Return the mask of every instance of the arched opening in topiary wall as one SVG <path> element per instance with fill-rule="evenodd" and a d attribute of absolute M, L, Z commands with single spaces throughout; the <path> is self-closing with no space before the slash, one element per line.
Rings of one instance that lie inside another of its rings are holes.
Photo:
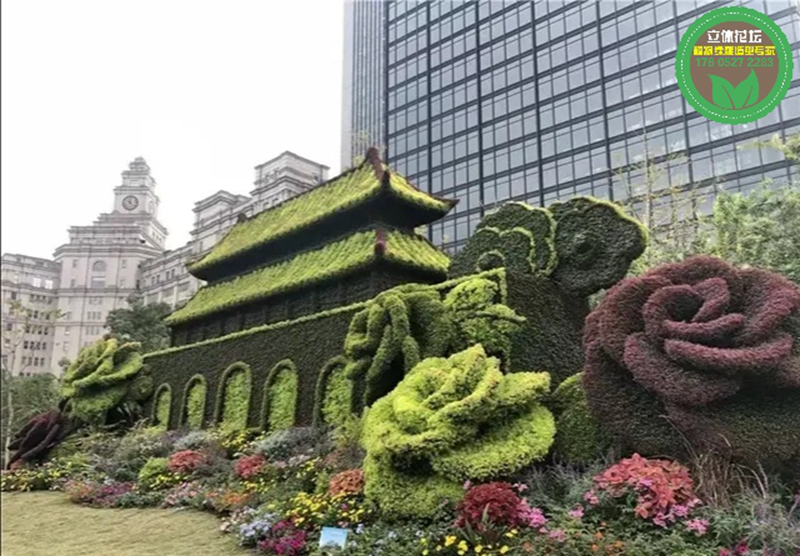
<path fill-rule="evenodd" d="M 207 394 L 207 383 L 205 377 L 200 374 L 196 374 L 188 382 L 184 391 L 180 425 L 192 429 L 199 429 L 203 427 L 204 422 Z"/>
<path fill-rule="evenodd" d="M 353 382 L 346 376 L 345 369 L 348 360 L 342 356 L 337 356 L 328 361 L 323 367 L 319 375 L 316 388 L 314 420 L 315 424 L 339 426 L 352 414 L 353 388 Z"/>
<path fill-rule="evenodd" d="M 269 373 L 265 382 L 262 406 L 262 426 L 265 430 L 272 431 L 288 429 L 294 425 L 297 400 L 297 390 L 298 380 L 296 367 L 291 360 L 285 359 L 274 366 Z"/>
<path fill-rule="evenodd" d="M 250 366 L 243 362 L 236 362 L 227 368 L 223 373 L 218 388 L 215 412 L 215 423 L 225 428 L 238 429 L 245 429 L 247 425 L 251 394 L 252 382 Z"/>
<path fill-rule="evenodd" d="M 153 410 L 151 420 L 154 426 L 158 426 L 168 428 L 171 411 L 171 385 L 164 383 L 159 386 L 156 391 L 154 397 Z"/>

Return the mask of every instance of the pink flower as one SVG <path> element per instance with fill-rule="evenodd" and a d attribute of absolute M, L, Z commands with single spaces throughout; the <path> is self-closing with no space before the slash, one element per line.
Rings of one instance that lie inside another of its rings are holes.
<path fill-rule="evenodd" d="M 469 490 L 471 487 L 471 482 L 470 480 L 466 480 L 462 485 L 464 490 Z"/>
<path fill-rule="evenodd" d="M 584 500 L 590 504 L 588 505 L 595 506 L 599 504 L 599 499 L 596 494 L 593 490 L 590 490 L 585 493 L 583 497 Z"/>
<path fill-rule="evenodd" d="M 519 493 L 523 493 L 529 489 L 530 488 L 526 485 L 522 483 L 514 483 L 516 484 L 512 485 Z"/>
<path fill-rule="evenodd" d="M 734 554 L 737 556 L 743 556 L 749 553 L 749 547 L 746 540 L 742 539 L 737 545 L 734 550 Z"/>
<path fill-rule="evenodd" d="M 672 509 L 673 514 L 677 517 L 680 518 L 686 517 L 688 515 L 689 509 L 688 505 L 675 505 Z"/>
<path fill-rule="evenodd" d="M 573 509 L 568 512 L 568 516 L 571 518 L 579 520 L 583 517 L 584 513 L 584 509 L 583 506 L 579 505 Z"/>
<path fill-rule="evenodd" d="M 519 508 L 518 513 L 522 521 L 532 528 L 542 527 L 547 521 L 547 520 L 542 511 L 538 508 L 531 508 L 526 501 L 521 501 Z"/>
<path fill-rule="evenodd" d="M 686 526 L 689 531 L 695 532 L 697 536 L 702 536 L 706 534 L 709 524 L 708 520 L 702 519 L 693 519 L 686 522 Z"/>
<path fill-rule="evenodd" d="M 732 556 L 732 555 L 731 551 L 727 548 L 722 548 L 724 549 L 721 549 L 718 555 L 719 556 Z"/>
<path fill-rule="evenodd" d="M 549 538 L 558 542 L 564 542 L 566 539 L 566 532 L 561 529 L 557 529 L 549 532 Z"/>

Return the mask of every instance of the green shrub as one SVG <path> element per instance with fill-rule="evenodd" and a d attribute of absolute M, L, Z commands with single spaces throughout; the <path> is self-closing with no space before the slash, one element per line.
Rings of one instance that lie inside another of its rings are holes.
<path fill-rule="evenodd" d="M 286 430 L 281 430 L 273 433 L 262 440 L 254 442 L 253 449 L 256 453 L 262 454 L 271 460 L 286 460 L 295 455 L 307 454 L 316 450 L 325 449 L 327 442 L 325 429 L 314 427 L 296 427 Z"/>
<path fill-rule="evenodd" d="M 207 394 L 206 379 L 201 375 L 195 375 L 189 382 L 186 392 L 184 405 L 183 409 L 184 413 L 183 424 L 190 429 L 197 429 L 202 428 L 204 419 Z"/>
<path fill-rule="evenodd" d="M 168 469 L 169 458 L 165 457 L 149 458 L 138 473 L 138 481 L 143 490 L 158 490 L 167 488 L 176 482 L 173 476 Z"/>
<path fill-rule="evenodd" d="M 458 284 L 445 296 L 444 304 L 454 322 L 456 330 L 454 345 L 454 351 L 459 351 L 476 344 L 480 343 L 489 355 L 499 357 L 503 365 L 508 365 L 511 355 L 512 337 L 520 328 L 525 319 L 497 300 L 501 299 L 500 285 L 495 281 L 484 278 L 476 277 Z"/>
<path fill-rule="evenodd" d="M 240 430 L 247 428 L 247 423 L 251 393 L 251 377 L 249 365 L 239 362 L 232 365 L 223 373 L 217 400 L 217 406 L 216 411 L 217 421 L 223 428 Z"/>
<path fill-rule="evenodd" d="M 153 424 L 157 426 L 165 428 L 169 426 L 169 422 L 171 411 L 171 387 L 167 384 L 162 384 L 158 389 L 155 396 L 154 412 L 153 417 Z"/>
<path fill-rule="evenodd" d="M 336 427 L 342 426 L 351 414 L 352 394 L 353 388 L 352 381 L 348 378 L 343 365 L 339 365 L 328 373 L 323 394 L 321 412 L 324 423 Z"/>
<path fill-rule="evenodd" d="M 367 496 L 374 499 L 388 518 L 430 517 L 443 499 L 455 500 L 461 495 L 461 483 L 466 480 L 485 480 L 510 475 L 546 455 L 553 441 L 555 430 L 552 414 L 538 402 L 549 390 L 549 376 L 545 373 L 524 373 L 502 374 L 498 359 L 487 356 L 481 345 L 477 345 L 448 358 L 429 358 L 417 365 L 390 394 L 377 401 L 367 414 L 363 440 L 367 455 L 365 466 Z"/>
<path fill-rule="evenodd" d="M 564 380 L 556 389 L 551 397 L 549 406 L 556 418 L 556 435 L 553 450 L 557 457 L 566 463 L 573 464 L 588 464 L 596 460 L 610 445 L 610 441 L 590 412 L 581 381 L 583 374 L 579 373 Z"/>
<path fill-rule="evenodd" d="M 269 385 L 267 394 L 269 398 L 268 413 L 268 430 L 273 431 L 282 430 L 290 428 L 294 425 L 297 394 L 297 372 L 292 368 L 283 368 L 278 371 Z"/>

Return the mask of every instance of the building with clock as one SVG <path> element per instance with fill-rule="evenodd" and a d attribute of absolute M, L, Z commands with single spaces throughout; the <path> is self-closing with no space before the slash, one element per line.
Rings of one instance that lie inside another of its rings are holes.
<path fill-rule="evenodd" d="M 248 197 L 222 190 L 194 204 L 195 222 L 189 243 L 177 249 L 164 250 L 168 230 L 158 219 L 159 200 L 150 168 L 143 157 L 136 158 L 122 174 L 122 183 L 113 189 L 114 199 L 112 212 L 102 214 L 90 225 L 73 226 L 69 230 L 69 241 L 55 250 L 53 261 L 14 254 L 3 254 L 2 296 L 3 300 L 2 329 L 9 342 L 3 346 L 3 367 L 14 374 L 61 373 L 63 360 L 74 360 L 81 348 L 93 342 L 104 334 L 107 315 L 111 310 L 127 307 L 127 297 L 134 292 L 142 293 L 146 303 L 165 302 L 174 308 L 186 302 L 203 283 L 186 272 L 185 263 L 206 253 L 242 218 L 247 218 L 312 188 L 327 179 L 328 167 L 287 151 L 255 168 L 255 186 Z M 25 320 L 5 309 L 14 299 L 35 311 L 35 321 Z M 54 309 L 58 309 L 63 317 L 55 321 L 41 320 Z"/>

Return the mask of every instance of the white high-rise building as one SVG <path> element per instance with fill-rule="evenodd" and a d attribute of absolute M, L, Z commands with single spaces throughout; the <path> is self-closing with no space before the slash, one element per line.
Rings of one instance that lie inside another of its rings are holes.
<path fill-rule="evenodd" d="M 240 218 L 250 217 L 293 196 L 308 190 L 327 179 L 328 167 L 287 151 L 255 168 L 255 187 L 248 196 L 221 191 L 195 203 L 195 223 L 189 243 L 175 250 L 164 251 L 167 230 L 157 219 L 159 199 L 155 192 L 156 183 L 144 158 L 136 158 L 122 174 L 122 184 L 114 188 L 114 203 L 112 212 L 101 214 L 93 224 L 69 228 L 69 242 L 56 249 L 53 261 L 13 254 L 4 254 L 2 261 L 3 332 L 15 332 L 22 321 L 9 312 L 10 302 L 15 299 L 34 311 L 35 319 L 26 321 L 35 325 L 23 337 L 15 334 L 14 351 L 7 345 L 3 345 L 3 367 L 14 374 L 44 372 L 61 373 L 60 360 L 74 360 L 81 348 L 95 341 L 104 334 L 107 315 L 111 310 L 128 306 L 126 300 L 131 293 L 140 292 L 147 303 L 163 302 L 175 307 L 187 301 L 203 283 L 187 273 L 185 263 L 206 254 Z M 44 320 L 45 310 L 59 309 L 62 316 L 58 321 Z"/>

